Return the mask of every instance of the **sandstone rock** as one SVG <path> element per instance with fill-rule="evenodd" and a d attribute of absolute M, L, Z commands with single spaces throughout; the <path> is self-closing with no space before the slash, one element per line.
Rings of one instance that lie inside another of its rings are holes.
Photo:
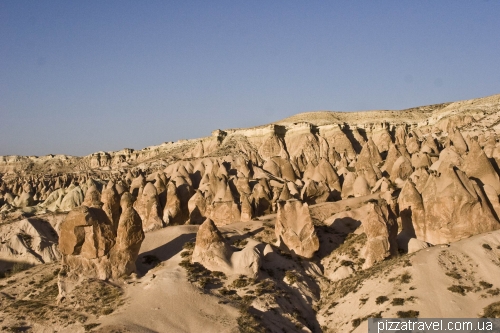
<path fill-rule="evenodd" d="M 462 169 L 463 169 L 469 178 L 476 178 L 480 180 L 483 184 L 487 184 L 494 188 L 497 193 L 500 193 L 500 183 L 499 176 L 496 172 L 485 153 L 484 152 L 476 141 L 473 141 L 469 146 L 469 152 L 464 157 Z"/>
<path fill-rule="evenodd" d="M 412 164 L 411 163 L 405 156 L 400 156 L 396 161 L 394 164 L 390 173 L 390 178 L 393 182 L 394 181 L 398 178 L 402 179 L 403 180 L 407 179 L 413 172 Z"/>
<path fill-rule="evenodd" d="M 112 224 L 105 213 L 100 208 L 81 206 L 71 211 L 61 226 L 59 245 L 60 250 L 63 255 L 79 256 L 86 259 L 95 259 L 107 255 L 114 244 L 115 235 Z"/>
<path fill-rule="evenodd" d="M 411 238 L 408 243 L 408 253 L 413 253 L 418 251 L 429 247 L 429 244 L 423 241 L 419 240 L 415 238 Z"/>
<path fill-rule="evenodd" d="M 59 300 L 63 299 L 82 279 L 95 278 L 103 280 L 120 278 L 135 271 L 135 263 L 144 235 L 140 218 L 132 207 L 132 195 L 126 191 L 122 196 L 121 203 L 122 212 L 116 233 L 113 229 L 113 224 L 102 209 L 94 207 L 81 206 L 72 210 L 61 224 L 60 230 L 59 247 L 62 256 L 62 272 L 59 276 Z"/>
<path fill-rule="evenodd" d="M 190 224 L 201 224 L 205 220 L 206 206 L 206 201 L 201 191 L 197 190 L 193 196 L 190 199 L 188 203 L 189 215 Z"/>
<path fill-rule="evenodd" d="M 171 225 L 184 224 L 186 219 L 181 208 L 181 203 L 179 198 L 177 194 L 177 188 L 173 182 L 169 182 L 167 186 L 167 198 L 165 207 L 163 213 L 163 220 L 167 225 Z"/>
<path fill-rule="evenodd" d="M 408 243 L 412 238 L 421 237 L 425 234 L 426 228 L 425 212 L 421 195 L 417 190 L 411 181 L 407 181 L 402 189 L 398 199 L 399 208 L 402 226 L 402 230 L 398 237 L 398 246 L 407 251 L 408 251 Z"/>
<path fill-rule="evenodd" d="M 68 192 L 63 198 L 58 208 L 62 210 L 63 211 L 69 211 L 76 207 L 77 207 L 83 204 L 84 198 L 84 194 L 80 186 L 73 186 L 75 185 L 68 187 Z"/>
<path fill-rule="evenodd" d="M 254 208 L 254 212 L 256 216 L 260 216 L 265 215 L 271 213 L 272 207 L 270 198 L 268 194 L 269 192 L 265 190 L 265 188 L 262 184 L 258 183 L 254 187 L 252 191 L 252 204 Z"/>
<path fill-rule="evenodd" d="M 137 177 L 132 180 L 129 190 L 131 194 L 135 197 L 137 197 L 139 194 L 139 190 L 140 188 L 145 186 L 146 184 L 146 180 L 142 174 L 139 174 Z"/>
<path fill-rule="evenodd" d="M 420 144 L 417 137 L 414 135 L 410 135 L 406 140 L 406 148 L 409 154 L 411 154 L 411 155 L 419 151 L 420 149 Z"/>
<path fill-rule="evenodd" d="M 366 217 L 362 221 L 362 228 L 367 237 L 367 242 L 363 251 L 363 256 L 365 259 L 363 266 L 364 269 L 368 268 L 392 255 L 396 255 L 398 253 L 397 248 L 397 243 L 396 239 L 397 235 L 397 224 L 393 216 L 392 216 L 386 203 L 381 204 L 369 203 L 364 208 L 366 211 Z"/>
<path fill-rule="evenodd" d="M 303 187 L 300 195 L 301 199 L 309 204 L 315 204 L 328 201 L 331 193 L 327 185 L 323 182 L 317 182 L 313 180 L 307 180 Z"/>
<path fill-rule="evenodd" d="M 370 186 L 369 185 L 367 181 L 363 175 L 359 175 L 354 182 L 352 186 L 352 192 L 355 198 L 356 197 L 365 196 L 371 194 Z"/>
<path fill-rule="evenodd" d="M 280 201 L 286 201 L 292 199 L 293 199 L 292 194 L 291 196 L 290 191 L 287 184 L 284 184 L 282 190 L 278 199 Z"/>
<path fill-rule="evenodd" d="M 467 144 L 460 131 L 458 130 L 454 130 L 450 137 L 450 139 L 457 152 L 461 155 L 465 154 L 467 152 L 468 148 Z"/>
<path fill-rule="evenodd" d="M 249 195 L 244 194 L 240 196 L 240 201 L 241 213 L 240 217 L 241 221 L 251 221 L 254 216 L 253 209 L 249 199 Z"/>
<path fill-rule="evenodd" d="M 122 212 L 119 219 L 115 244 L 110 252 L 110 260 L 112 267 L 112 277 L 116 278 L 131 274 L 136 271 L 135 263 L 137 259 L 141 245 L 145 237 L 144 234 L 142 222 L 140 217 L 133 207 L 132 201 L 133 199 L 131 194 L 127 192 L 122 195 L 120 202 Z"/>
<path fill-rule="evenodd" d="M 120 216 L 120 197 L 115 188 L 114 182 L 110 181 L 106 187 L 103 191 L 101 196 L 101 200 L 103 204 L 102 208 L 108 217 L 113 223 L 114 230 L 118 229 L 118 225 Z"/>
<path fill-rule="evenodd" d="M 500 225 L 493 215 L 485 200 L 481 200 L 479 193 L 478 194 L 472 182 L 467 178 L 466 174 L 450 164 L 446 164 L 442 163 L 439 167 L 438 172 L 439 176 L 430 175 L 426 185 L 422 192 L 422 198 L 425 214 L 425 232 L 419 234 L 417 229 L 417 238 L 432 244 L 442 244 L 456 241 L 473 235 L 498 229 Z"/>
<path fill-rule="evenodd" d="M 357 177 L 356 173 L 352 172 L 348 172 L 348 173 L 344 175 L 344 181 L 342 187 L 341 197 L 344 199 L 354 195 L 353 188 L 354 183 Z"/>
<path fill-rule="evenodd" d="M 390 144 L 386 159 L 384 164 L 381 168 L 382 171 L 386 171 L 387 173 L 391 173 L 394 164 L 398 159 L 401 155 L 395 144 Z"/>
<path fill-rule="evenodd" d="M 208 269 L 214 271 L 221 271 L 228 275 L 239 274 L 247 275 L 253 277 L 257 276 L 260 266 L 261 258 L 254 246 L 248 244 L 242 251 L 234 252 L 226 242 L 224 238 L 211 219 L 206 219 L 197 232 L 196 242 L 192 257 L 192 262 L 198 262 Z"/>
<path fill-rule="evenodd" d="M 307 258 L 312 258 L 314 254 L 319 248 L 319 240 L 317 236 L 309 213 L 309 209 L 308 205 L 297 200 L 289 200 L 284 202 L 279 200 L 278 205 L 278 209 L 275 228 L 275 232 L 279 243 L 284 245 L 291 251 L 300 256 Z"/>
<path fill-rule="evenodd" d="M 144 231 L 150 231 L 162 228 L 163 226 L 163 222 L 160 216 L 160 207 L 156 190 L 155 186 L 151 183 L 148 182 L 144 188 L 143 192 L 138 197 L 134 204 L 135 209 L 141 218 Z"/>
<path fill-rule="evenodd" d="M 93 186 L 89 187 L 85 195 L 84 202 L 81 204 L 88 207 L 101 208 L 102 204 L 101 199 L 101 195 L 97 189 L 97 187 L 93 185 Z"/>

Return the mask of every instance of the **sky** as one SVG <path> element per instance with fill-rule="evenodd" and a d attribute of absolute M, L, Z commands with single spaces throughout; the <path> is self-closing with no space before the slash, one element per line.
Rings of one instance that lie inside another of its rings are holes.
<path fill-rule="evenodd" d="M 317 110 L 348 111 L 380 109 L 401 109 L 423 105 L 482 97 L 500 93 L 500 1 L 472 1 L 468 0 L 416 1 L 293 1 L 238 1 L 125 1 L 48 1 L 0 0 L 0 155 L 33 155 L 62 154 L 82 156 L 99 151 L 113 151 L 125 148 L 139 149 L 164 142 L 209 136 L 212 130 L 256 126 L 279 120 L 298 113 Z"/>

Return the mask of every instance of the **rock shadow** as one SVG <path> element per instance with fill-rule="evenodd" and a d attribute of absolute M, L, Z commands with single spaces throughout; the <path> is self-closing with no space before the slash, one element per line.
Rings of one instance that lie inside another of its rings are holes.
<path fill-rule="evenodd" d="M 166 261 L 170 259 L 177 254 L 182 251 L 183 247 L 186 242 L 194 242 L 196 239 L 196 233 L 190 233 L 188 234 L 183 234 L 177 237 L 169 242 L 154 249 L 140 254 L 139 255 L 136 261 L 137 273 L 140 276 L 146 275 L 148 271 L 153 268 L 160 263 Z"/>

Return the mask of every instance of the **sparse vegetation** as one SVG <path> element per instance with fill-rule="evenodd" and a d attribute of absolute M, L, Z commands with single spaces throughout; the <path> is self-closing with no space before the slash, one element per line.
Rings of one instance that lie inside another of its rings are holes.
<path fill-rule="evenodd" d="M 486 306 L 483 310 L 483 318 L 500 318 L 500 302 L 496 302 Z"/>
<path fill-rule="evenodd" d="M 400 306 L 404 305 L 405 301 L 405 299 L 401 298 L 394 298 L 391 302 L 392 305 L 395 306 Z"/>
<path fill-rule="evenodd" d="M 480 281 L 479 283 L 484 289 L 488 289 L 493 287 L 493 284 L 483 281 Z"/>
<path fill-rule="evenodd" d="M 382 312 L 377 312 L 379 313 L 372 313 L 364 317 L 360 318 L 355 318 L 355 319 L 351 321 L 352 327 L 354 328 L 358 327 L 361 323 L 369 318 L 382 318 Z"/>
<path fill-rule="evenodd" d="M 494 289 L 491 289 L 487 291 L 487 293 L 493 296 L 497 296 L 500 295 L 500 289 L 498 288 Z"/>
<path fill-rule="evenodd" d="M 91 331 L 92 329 L 97 327 L 101 325 L 98 323 L 90 323 L 85 325 L 84 326 L 84 330 L 87 332 Z"/>
<path fill-rule="evenodd" d="M 251 301 L 247 299 L 247 300 L 241 302 L 239 311 L 240 315 L 237 320 L 238 326 L 241 333 L 265 333 L 267 330 L 262 325 L 259 321 L 260 318 L 253 312 L 255 311 L 250 304 Z"/>
<path fill-rule="evenodd" d="M 465 296 L 466 292 L 468 292 L 472 290 L 472 288 L 470 287 L 459 285 L 452 285 L 452 286 L 448 288 L 448 290 L 454 293 L 458 293 L 464 296 Z"/>
<path fill-rule="evenodd" d="M 461 274 L 460 274 L 455 270 L 454 270 L 450 272 L 446 272 L 446 275 L 453 278 L 458 280 L 462 278 Z"/>
<path fill-rule="evenodd" d="M 186 250 L 190 251 L 194 250 L 195 244 L 195 242 L 187 242 L 183 245 L 183 249 Z"/>
<path fill-rule="evenodd" d="M 286 271 L 285 276 L 288 281 L 290 284 L 294 284 L 297 280 L 297 275 L 292 271 Z"/>
<path fill-rule="evenodd" d="M 412 279 L 411 274 L 409 272 L 405 272 L 401 275 L 400 280 L 400 282 L 405 284 L 410 283 L 411 279 Z"/>
<path fill-rule="evenodd" d="M 397 313 L 397 317 L 400 318 L 418 318 L 419 314 L 419 311 L 411 310 L 407 310 L 409 311 L 398 311 Z"/>
<path fill-rule="evenodd" d="M 492 250 L 492 248 L 489 244 L 485 243 L 481 245 L 483 246 L 482 247 L 487 250 Z"/>
<path fill-rule="evenodd" d="M 390 299 L 386 296 L 380 296 L 376 298 L 376 304 L 378 305 L 382 304 Z"/>
<path fill-rule="evenodd" d="M 242 288 L 248 286 L 250 283 L 248 279 L 244 275 L 240 275 L 238 278 L 233 281 L 232 286 L 236 288 Z"/>

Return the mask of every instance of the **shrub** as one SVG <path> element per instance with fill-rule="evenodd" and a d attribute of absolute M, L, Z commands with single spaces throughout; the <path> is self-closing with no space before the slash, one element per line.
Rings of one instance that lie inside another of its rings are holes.
<path fill-rule="evenodd" d="M 403 272 L 403 276 L 402 274 L 400 278 L 401 283 L 402 283 L 406 284 L 410 282 L 412 278 L 410 273 L 409 272 L 405 272 L 404 274 Z"/>
<path fill-rule="evenodd" d="M 480 281 L 479 283 L 484 289 L 488 289 L 492 287 L 493 285 L 490 283 L 484 281 Z"/>
<path fill-rule="evenodd" d="M 492 247 L 488 244 L 484 243 L 486 244 L 482 244 L 482 247 L 486 249 L 487 250 L 492 250 Z"/>
<path fill-rule="evenodd" d="M 84 324 L 84 329 L 86 332 L 90 331 L 94 328 L 98 327 L 101 324 L 97 323 L 90 323 L 85 325 Z"/>
<path fill-rule="evenodd" d="M 466 292 L 470 291 L 472 288 L 460 285 L 453 285 L 447 289 L 452 292 L 461 294 L 461 295 L 465 296 Z"/>
<path fill-rule="evenodd" d="M 183 245 L 183 249 L 188 250 L 194 250 L 195 244 L 194 242 L 187 242 Z"/>
<path fill-rule="evenodd" d="M 11 269 L 11 275 L 24 271 L 32 267 L 31 266 L 31 265 L 27 263 L 22 262 L 18 262 L 14 264 Z"/>
<path fill-rule="evenodd" d="M 347 260 L 343 260 L 340 262 L 341 266 L 351 266 L 351 267 L 355 264 L 351 261 Z"/>
<path fill-rule="evenodd" d="M 462 277 L 459 273 L 455 271 L 450 271 L 452 272 L 447 272 L 446 275 L 458 280 L 462 278 Z"/>
<path fill-rule="evenodd" d="M 382 304 L 390 299 L 386 296 L 380 296 L 376 298 L 376 303 L 377 305 Z"/>
<path fill-rule="evenodd" d="M 405 301 L 405 299 L 401 298 L 394 298 L 391 303 L 394 306 L 400 306 L 404 305 Z"/>
<path fill-rule="evenodd" d="M 498 288 L 494 289 L 492 289 L 487 291 L 487 293 L 493 296 L 498 296 L 500 293 L 500 289 Z"/>
<path fill-rule="evenodd" d="M 297 280 L 297 277 L 294 272 L 290 271 L 286 271 L 285 276 L 289 282 L 290 284 L 294 284 Z"/>
<path fill-rule="evenodd" d="M 500 318 L 500 302 L 496 302 L 489 305 L 483 309 L 483 318 Z"/>
<path fill-rule="evenodd" d="M 232 286 L 234 286 L 236 288 L 241 288 L 245 287 L 249 285 L 249 281 L 247 280 L 245 276 L 241 275 L 240 276 L 240 277 L 233 281 Z"/>
<path fill-rule="evenodd" d="M 407 310 L 409 311 L 398 311 L 397 314 L 398 318 L 418 318 L 419 314 L 419 311 L 411 310 Z"/>

